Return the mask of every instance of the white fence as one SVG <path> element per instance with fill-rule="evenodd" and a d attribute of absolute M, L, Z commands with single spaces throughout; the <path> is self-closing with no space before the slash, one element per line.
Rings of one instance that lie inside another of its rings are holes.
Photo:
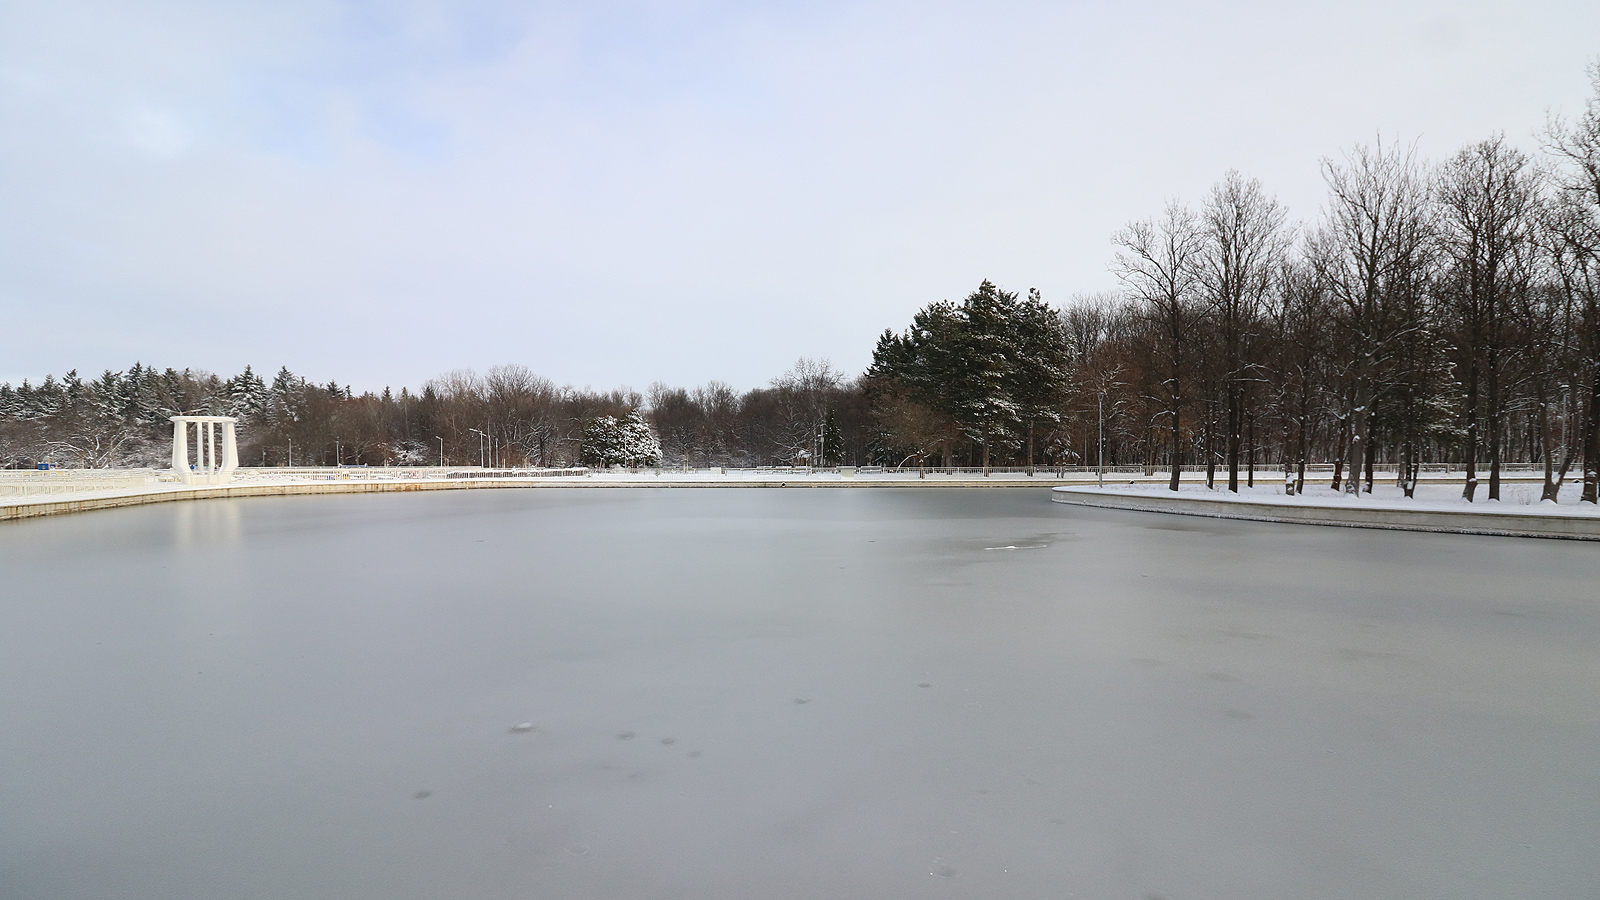
<path fill-rule="evenodd" d="M 294 481 L 393 481 L 487 479 L 516 479 L 581 476 L 589 473 L 587 468 L 516 468 L 448 467 L 387 467 L 340 466 L 336 467 L 241 467 L 235 471 L 235 482 Z"/>

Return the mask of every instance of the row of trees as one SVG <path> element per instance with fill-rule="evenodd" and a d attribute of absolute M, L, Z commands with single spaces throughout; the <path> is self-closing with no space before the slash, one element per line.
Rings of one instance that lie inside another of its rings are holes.
<path fill-rule="evenodd" d="M 1228 490 L 1253 482 L 1257 463 L 1283 464 L 1293 475 L 1289 490 L 1304 490 L 1307 463 L 1332 462 L 1334 489 L 1370 491 L 1377 465 L 1392 465 L 1408 497 L 1426 463 L 1454 463 L 1466 468 L 1465 498 L 1476 499 L 1485 473 L 1488 499 L 1499 499 L 1501 470 L 1507 462 L 1543 464 L 1545 499 L 1555 500 L 1575 461 L 1582 460 L 1584 501 L 1600 496 L 1600 68 L 1594 70 L 1595 95 L 1576 121 L 1553 120 L 1545 130 L 1543 159 L 1530 157 L 1498 135 L 1471 145 L 1438 166 L 1424 166 L 1408 149 L 1380 143 L 1323 163 L 1329 197 L 1319 222 L 1298 228 L 1258 181 L 1230 171 L 1197 208 L 1176 201 L 1152 219 L 1133 222 L 1113 235 L 1121 292 L 1077 299 L 1055 317 L 1033 293 L 1025 301 L 986 282 L 962 303 L 934 303 L 917 313 L 909 330 L 882 336 L 865 382 L 883 443 L 913 458 L 978 456 L 987 467 L 994 447 L 1034 465 L 1036 437 L 1051 460 L 1130 462 L 1168 470 L 1175 491 L 1184 466 L 1202 467 L 1209 486 L 1224 469 Z"/>
<path fill-rule="evenodd" d="M 74 372 L 33 385 L 0 384 L 0 466 L 13 467 L 50 463 L 66 467 L 164 466 L 169 457 L 170 417 L 179 413 L 239 416 L 240 454 L 245 465 L 496 465 L 501 466 L 644 465 L 744 466 L 863 460 L 867 441 L 864 407 L 855 384 L 825 363 L 803 360 L 769 386 L 741 393 L 717 382 L 691 390 L 653 384 L 647 395 L 626 389 L 604 392 L 560 387 L 520 365 L 497 366 L 482 375 L 460 370 L 427 382 L 420 390 L 358 394 L 334 382 L 319 386 L 283 368 L 268 384 L 249 368 L 229 379 L 193 370 L 159 370 L 139 364 L 86 382 Z"/>
<path fill-rule="evenodd" d="M 1542 164 L 1496 137 L 1473 144 L 1431 170 L 1398 147 L 1361 148 L 1324 168 L 1330 194 L 1321 222 L 1297 233 L 1286 227 L 1284 213 L 1255 182 L 1230 172 L 1198 211 L 1173 203 L 1157 218 L 1132 224 L 1117 234 L 1116 270 L 1127 289 L 1125 301 L 1108 309 L 1086 377 L 1097 392 L 1115 394 L 1124 424 L 1164 435 L 1166 463 L 1195 460 L 1226 467 L 1229 490 L 1237 490 L 1244 457 L 1264 448 L 1296 470 L 1299 490 L 1309 460 L 1332 460 L 1334 488 L 1370 489 L 1375 462 L 1396 463 L 1408 497 L 1424 462 L 1456 461 L 1466 469 L 1465 497 L 1474 500 L 1485 468 L 1489 499 L 1499 499 L 1501 465 L 1508 460 L 1543 462 L 1546 499 L 1555 499 L 1575 459 L 1584 460 L 1584 501 L 1596 500 L 1600 410 L 1600 104 L 1592 104 L 1579 123 L 1553 125 L 1546 140 L 1554 159 Z"/>

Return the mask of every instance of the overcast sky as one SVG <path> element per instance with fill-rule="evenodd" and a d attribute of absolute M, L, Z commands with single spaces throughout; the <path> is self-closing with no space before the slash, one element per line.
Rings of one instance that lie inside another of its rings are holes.
<path fill-rule="evenodd" d="M 600 388 L 725 380 L 742 389 L 763 384 L 802 356 L 826 357 L 851 374 L 865 367 L 879 332 L 902 328 L 920 305 L 966 294 L 985 277 L 1009 289 L 1040 288 L 1049 302 L 1111 288 L 1109 234 L 1126 220 L 1154 215 L 1167 198 L 1197 199 L 1230 167 L 1263 180 L 1298 220 L 1315 220 L 1324 194 L 1318 161 L 1382 134 L 1436 160 L 1497 130 L 1531 151 L 1548 110 L 1578 110 L 1589 91 L 1585 67 L 1600 56 L 1600 2 L 1259 4 L 1111 3 L 321 2 L 0 0 L 0 382 L 146 363 L 233 373 L 247 364 L 370 388 L 419 384 L 449 369 L 519 362 L 561 383 Z"/>

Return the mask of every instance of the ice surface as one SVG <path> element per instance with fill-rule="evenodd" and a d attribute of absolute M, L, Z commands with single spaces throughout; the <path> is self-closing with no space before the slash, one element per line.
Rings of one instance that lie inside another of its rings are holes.
<path fill-rule="evenodd" d="M 258 499 L 158 505 L 25 522 L 0 528 L 0 897 L 39 898 L 835 898 L 964 897 L 1486 898 L 1599 896 L 1600 609 L 1592 544 L 1277 525 L 1067 507 L 1040 491 L 880 490 L 858 491 L 486 491 Z"/>

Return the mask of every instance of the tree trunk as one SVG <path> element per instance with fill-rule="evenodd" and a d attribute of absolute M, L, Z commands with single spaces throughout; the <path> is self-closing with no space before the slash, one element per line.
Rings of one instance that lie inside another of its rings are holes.
<path fill-rule="evenodd" d="M 1592 366 L 1590 395 L 1588 399 L 1588 409 L 1584 429 L 1584 482 L 1580 501 L 1600 505 L 1600 365 Z"/>
<path fill-rule="evenodd" d="M 1541 501 L 1559 502 L 1559 494 L 1574 458 L 1571 449 L 1570 440 L 1562 440 L 1562 457 L 1558 470 L 1554 464 L 1555 449 L 1552 443 L 1552 435 L 1549 423 L 1548 405 L 1542 391 L 1539 402 L 1539 424 L 1540 432 L 1543 437 L 1544 457 L 1544 484 L 1541 496 Z"/>
<path fill-rule="evenodd" d="M 1544 476 L 1540 502 L 1547 500 L 1554 502 L 1559 489 L 1554 478 L 1554 449 L 1552 445 L 1548 406 L 1545 388 L 1542 379 L 1536 379 L 1537 426 L 1542 450 Z"/>
<path fill-rule="evenodd" d="M 1466 413 L 1465 456 L 1464 462 L 1465 478 L 1463 497 L 1469 502 L 1474 502 L 1477 484 L 1476 457 L 1478 442 L 1478 429 L 1477 406 L 1479 386 L 1479 373 L 1476 355 L 1469 362 L 1467 377 L 1465 409 Z"/>
<path fill-rule="evenodd" d="M 1354 495 L 1360 493 L 1361 470 L 1366 458 L 1367 447 L 1370 443 L 1370 418 L 1368 406 L 1371 401 L 1366 374 L 1366 368 L 1364 365 L 1358 376 L 1349 430 L 1351 445 L 1348 455 L 1350 470 L 1345 486 L 1345 492 Z"/>
<path fill-rule="evenodd" d="M 1374 479 L 1374 466 L 1376 454 L 1376 442 L 1369 440 L 1364 450 L 1364 489 L 1369 496 L 1372 492 Z"/>
<path fill-rule="evenodd" d="M 1228 472 L 1228 491 L 1234 493 L 1239 493 L 1239 470 L 1242 423 L 1242 410 L 1237 386 L 1231 377 L 1228 388 L 1227 429 L 1227 441 L 1226 445 Z"/>
<path fill-rule="evenodd" d="M 1306 417 L 1302 414 L 1297 423 L 1296 454 L 1296 480 L 1294 493 L 1298 495 L 1303 494 L 1305 481 L 1305 473 L 1307 450 Z"/>
<path fill-rule="evenodd" d="M 1208 412 L 1204 435 L 1206 466 L 1206 485 L 1208 490 L 1214 490 L 1216 462 L 1216 456 L 1213 445 L 1214 425 L 1214 410 Z"/>
<path fill-rule="evenodd" d="M 1334 492 L 1340 492 L 1342 487 L 1342 476 L 1348 439 L 1349 423 L 1348 417 L 1342 417 L 1340 421 L 1340 428 L 1335 446 L 1335 454 L 1331 488 Z"/>
<path fill-rule="evenodd" d="M 1500 399 L 1500 386 L 1498 356 L 1492 345 L 1488 352 L 1489 358 L 1486 368 L 1488 403 L 1487 425 L 1488 429 L 1489 477 L 1489 500 L 1500 501 L 1500 470 L 1502 439 L 1502 413 Z"/>
<path fill-rule="evenodd" d="M 1034 475 L 1034 455 L 1035 451 L 1034 434 L 1034 422 L 1030 419 L 1028 426 L 1027 437 L 1027 473 L 1030 478 Z"/>
<path fill-rule="evenodd" d="M 1255 452 L 1256 454 L 1255 429 L 1256 419 L 1252 414 L 1249 418 L 1249 427 L 1247 461 L 1247 486 L 1253 488 L 1254 484 Z"/>

